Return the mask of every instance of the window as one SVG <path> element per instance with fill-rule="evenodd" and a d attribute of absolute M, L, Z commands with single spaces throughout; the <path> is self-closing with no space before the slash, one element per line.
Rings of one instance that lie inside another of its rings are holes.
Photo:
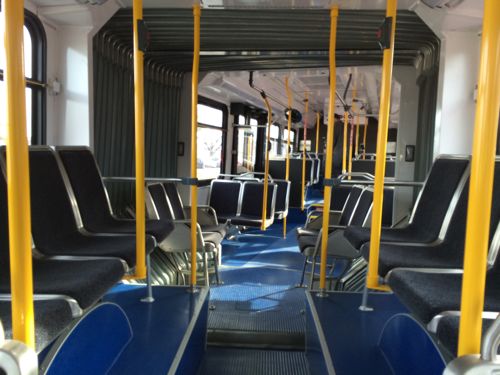
<path fill-rule="evenodd" d="M 43 27 L 38 18 L 29 11 L 25 11 L 24 42 L 24 70 L 27 81 L 26 88 L 26 107 L 27 135 L 29 144 L 39 144 L 45 141 L 45 61 L 46 42 Z M 7 127 L 5 114 L 6 96 L 4 78 L 5 59 L 4 36 L 4 23 L 3 16 L 0 11 L 0 115 L 0 144 L 6 144 Z"/>
<path fill-rule="evenodd" d="M 250 127 L 238 128 L 238 149 L 237 160 L 236 173 L 239 174 L 254 171 L 256 157 L 257 135 L 257 120 L 252 118 L 249 123 Z"/>
<path fill-rule="evenodd" d="M 216 178 L 223 170 L 223 155 L 224 149 L 227 114 L 227 110 L 226 106 L 216 102 L 209 101 L 208 99 L 201 98 L 197 108 L 198 114 L 197 145 L 197 169 L 198 179 L 203 180 Z"/>
<path fill-rule="evenodd" d="M 286 155 L 286 148 L 288 136 L 288 129 L 284 129 L 282 148 L 283 150 L 283 155 Z M 291 130 L 290 135 L 290 152 L 293 152 L 294 150 L 295 138 L 295 131 L 293 130 Z"/>
<path fill-rule="evenodd" d="M 270 154 L 270 158 L 281 154 L 278 149 L 279 145 L 280 127 L 276 124 L 272 124 L 270 128 L 270 140 L 271 146 L 269 154 Z"/>

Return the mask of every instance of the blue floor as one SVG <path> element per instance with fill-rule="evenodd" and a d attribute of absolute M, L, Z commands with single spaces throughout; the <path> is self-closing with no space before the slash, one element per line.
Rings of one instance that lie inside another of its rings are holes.
<path fill-rule="evenodd" d="M 318 297 L 315 293 L 311 293 L 312 300 L 321 326 L 336 375 L 352 375 L 363 374 L 384 375 L 393 373 L 378 346 L 378 340 L 385 324 L 390 317 L 399 313 L 406 313 L 407 309 L 400 303 L 395 295 L 384 293 L 371 293 L 369 299 L 369 305 L 375 309 L 371 312 L 363 312 L 358 309 L 361 302 L 362 293 L 332 292 L 326 297 Z"/>
<path fill-rule="evenodd" d="M 299 282 L 304 258 L 300 253 L 296 243 L 295 230 L 296 224 L 291 223 L 288 227 L 287 239 L 283 238 L 283 228 L 281 223 L 276 223 L 264 232 L 259 230 L 247 230 L 235 240 L 223 241 L 221 278 L 225 284 L 211 287 L 210 303 L 215 309 L 209 312 L 208 329 L 261 332 L 300 333 L 305 332 L 305 319 L 303 313 L 305 306 L 304 288 L 295 288 Z"/>
<path fill-rule="evenodd" d="M 188 328 L 194 315 L 200 314 L 200 326 L 194 328 L 194 335 L 202 335 L 201 340 L 188 349 L 193 352 L 185 353 L 199 359 L 203 354 L 206 331 L 206 303 L 203 308 L 205 293 L 200 292 L 195 294 L 187 292 L 187 287 L 153 287 L 153 294 L 155 299 L 154 303 L 144 303 L 139 300 L 145 296 L 145 286 L 127 285 L 122 284 L 116 287 L 104 297 L 104 301 L 118 304 L 125 312 L 130 322 L 133 333 L 132 341 L 127 345 L 116 364 L 109 373 L 114 374 L 167 374 L 181 345 L 182 339 L 187 339 L 190 333 Z"/>

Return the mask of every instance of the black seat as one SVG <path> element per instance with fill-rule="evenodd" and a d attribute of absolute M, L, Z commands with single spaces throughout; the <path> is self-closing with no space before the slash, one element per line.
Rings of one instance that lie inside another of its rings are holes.
<path fill-rule="evenodd" d="M 238 215 L 229 219 L 232 224 L 248 227 L 262 227 L 262 220 L 263 202 L 264 182 L 258 182 L 246 181 L 243 185 L 240 211 Z M 276 184 L 269 182 L 268 189 L 266 212 L 266 217 L 264 225 L 266 228 L 272 224 L 274 220 L 275 212 L 276 188 Z"/>
<path fill-rule="evenodd" d="M 438 341 L 448 352 L 452 356 L 456 356 L 458 348 L 458 340 L 459 330 L 460 316 L 444 316 L 440 321 L 437 330 L 436 334 Z M 482 323 L 482 337 L 484 337 L 484 333 L 492 326 L 495 321 L 494 317 L 490 319 L 487 318 L 483 318 Z"/>
<path fill-rule="evenodd" d="M 71 184 L 78 206 L 79 211 L 85 228 L 90 232 L 103 233 L 118 233 L 135 234 L 136 228 L 136 224 L 135 220 L 123 219 L 116 218 L 113 214 L 97 163 L 92 153 L 88 148 L 82 147 L 62 147 L 57 149 L 57 153 L 63 165 Z M 155 220 L 146 220 L 146 232 L 154 237 L 158 243 L 164 240 L 173 228 L 171 224 L 167 221 Z"/>
<path fill-rule="evenodd" d="M 440 230 L 454 194 L 469 165 L 468 159 L 452 158 L 443 158 L 436 159 L 433 165 L 418 201 L 411 221 L 405 228 L 383 228 L 381 232 L 381 242 L 400 242 L 404 241 L 411 242 L 429 243 L 437 239 Z M 346 238 L 356 249 L 360 249 L 362 245 L 370 240 L 370 229 L 356 226 L 352 226 L 347 228 L 344 234 Z"/>
<path fill-rule="evenodd" d="M 82 225 L 78 214 L 74 212 L 69 193 L 65 184 L 54 153 L 51 149 L 44 147 L 34 147 L 29 151 L 30 167 L 31 199 L 32 217 L 32 232 L 34 243 L 38 251 L 46 255 L 54 256 L 58 255 L 75 256 L 108 257 L 115 257 L 125 260 L 130 267 L 135 266 L 136 261 L 135 236 L 123 234 L 118 235 L 94 234 L 85 233 L 81 229 Z M 152 236 L 146 235 L 146 250 L 147 254 L 151 253 L 156 245 L 155 240 Z"/>
<path fill-rule="evenodd" d="M 425 323 L 441 312 L 449 310 L 459 310 L 461 297 L 462 275 L 458 274 L 428 273 L 401 269 L 393 269 L 388 278 L 388 283 L 404 304 Z M 490 252 L 490 262 L 496 261 L 494 265 L 487 273 L 484 310 L 489 311 L 500 311 L 500 260 L 495 256 L 499 249 L 491 247 Z M 492 241 L 495 235 L 500 238 L 500 162 L 496 162 L 490 225 L 490 243 L 494 246 L 500 246 L 500 241 Z M 451 232 L 456 233 L 453 243 L 449 244 L 447 248 L 437 249 L 441 251 L 451 253 L 450 258 L 463 259 L 463 253 L 465 238 L 464 230 L 450 228 Z M 452 261 L 448 262 L 452 265 Z"/>
<path fill-rule="evenodd" d="M 242 183 L 241 181 L 227 180 L 218 180 L 216 179 L 211 181 L 209 200 L 209 206 L 213 207 L 216 212 L 219 222 L 225 222 L 230 218 L 236 216 L 239 208 L 239 200 Z"/>
<path fill-rule="evenodd" d="M 42 258 L 33 258 L 33 271 L 34 293 L 56 295 L 60 298 L 70 298 L 76 300 L 80 309 L 86 309 L 97 301 L 112 287 L 122 279 L 125 270 L 122 261 L 118 259 L 76 260 L 53 260 Z M 0 171 L 0 293 L 10 294 L 10 263 L 7 194 L 7 188 L 4 176 Z"/>
<path fill-rule="evenodd" d="M 35 325 L 35 336 L 36 350 L 38 353 L 54 340 L 73 320 L 72 312 L 68 304 L 60 300 L 41 300 L 39 301 L 34 301 Z M 12 339 L 13 335 L 12 331 L 11 308 L 11 301 L 0 301 L 0 319 L 3 326 L 6 339 Z"/>
<path fill-rule="evenodd" d="M 188 219 L 184 206 L 175 182 L 165 182 L 163 184 L 173 216 L 173 220 L 184 220 Z M 213 221 L 209 223 L 203 223 L 198 216 L 198 222 L 201 228 L 205 240 L 213 242 L 217 242 L 217 246 L 221 242 L 227 233 L 227 226 L 224 224 L 218 224 L 217 218 L 212 216 Z M 206 206 L 199 205 L 199 208 L 203 208 Z"/>

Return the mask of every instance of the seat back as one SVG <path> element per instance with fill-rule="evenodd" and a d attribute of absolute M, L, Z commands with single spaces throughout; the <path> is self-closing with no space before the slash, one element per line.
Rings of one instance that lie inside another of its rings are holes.
<path fill-rule="evenodd" d="M 242 182 L 230 180 L 220 180 L 216 179 L 211 181 L 209 200 L 209 205 L 216 211 L 218 218 L 226 218 L 236 216 L 238 212 L 241 192 Z"/>
<path fill-rule="evenodd" d="M 174 220 L 185 220 L 186 218 L 184 211 L 184 206 L 175 182 L 163 182 L 163 186 L 169 201 L 172 212 L 174 216 Z"/>
<path fill-rule="evenodd" d="M 262 213 L 263 199 L 264 183 L 260 182 L 245 182 L 242 187 L 241 206 L 239 214 L 240 216 L 256 218 L 262 218 Z M 272 183 L 269 183 L 268 188 L 266 219 L 274 218 L 276 197 L 276 184 Z"/>
<path fill-rule="evenodd" d="M 368 217 L 369 217 L 373 206 L 373 188 L 367 186 L 361 193 L 354 209 L 350 220 L 349 225 L 364 226 Z"/>
<path fill-rule="evenodd" d="M 284 180 L 278 180 L 274 179 L 273 181 L 276 185 L 276 193 L 275 214 L 282 218 L 286 217 L 288 213 L 288 208 L 290 188 L 290 181 Z"/>
<path fill-rule="evenodd" d="M 151 183 L 147 185 L 146 201 L 147 200 L 146 204 L 148 212 L 148 216 L 153 219 L 158 219 L 171 221 L 175 220 L 170 203 L 168 199 L 164 188 L 161 183 Z"/>
<path fill-rule="evenodd" d="M 464 176 L 464 173 L 468 173 L 469 158 L 447 157 L 439 157 L 434 163 L 430 171 L 425 184 L 418 199 L 411 217 L 409 227 L 413 227 L 428 237 L 437 237 L 445 218 L 446 214 L 450 208 L 450 204 L 454 195 L 456 195 L 459 183 Z"/>
<path fill-rule="evenodd" d="M 357 204 L 360 197 L 364 189 L 363 186 L 358 185 L 354 185 L 351 190 L 347 198 L 341 213 L 338 224 L 344 226 L 348 226 L 351 221 L 352 216 Z"/>
<path fill-rule="evenodd" d="M 101 174 L 93 154 L 88 148 L 78 146 L 74 147 L 70 146 L 56 148 L 56 150 L 69 179 L 78 205 L 79 211 L 86 228 L 90 231 L 98 232 L 100 228 L 107 227 L 113 220 L 111 207 L 107 193 L 103 183 Z"/>
<path fill-rule="evenodd" d="M 70 190 L 69 181 L 65 181 L 57 159 L 55 154 L 50 148 L 42 146 L 30 147 L 29 154 L 30 174 L 31 211 L 32 233 L 35 245 L 42 252 L 46 250 L 49 245 L 64 245 L 64 237 L 75 233 L 82 224 L 77 205 L 70 197 L 71 192 Z"/>

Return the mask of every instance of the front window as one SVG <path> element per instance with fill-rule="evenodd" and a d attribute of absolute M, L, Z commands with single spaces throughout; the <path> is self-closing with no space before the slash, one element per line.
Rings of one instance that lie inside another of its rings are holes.
<path fill-rule="evenodd" d="M 223 166 L 223 159 L 225 123 L 225 112 L 222 105 L 217 107 L 206 104 L 198 104 L 197 152 L 197 169 L 198 179 L 203 180 L 216 178 L 221 173 Z"/>

